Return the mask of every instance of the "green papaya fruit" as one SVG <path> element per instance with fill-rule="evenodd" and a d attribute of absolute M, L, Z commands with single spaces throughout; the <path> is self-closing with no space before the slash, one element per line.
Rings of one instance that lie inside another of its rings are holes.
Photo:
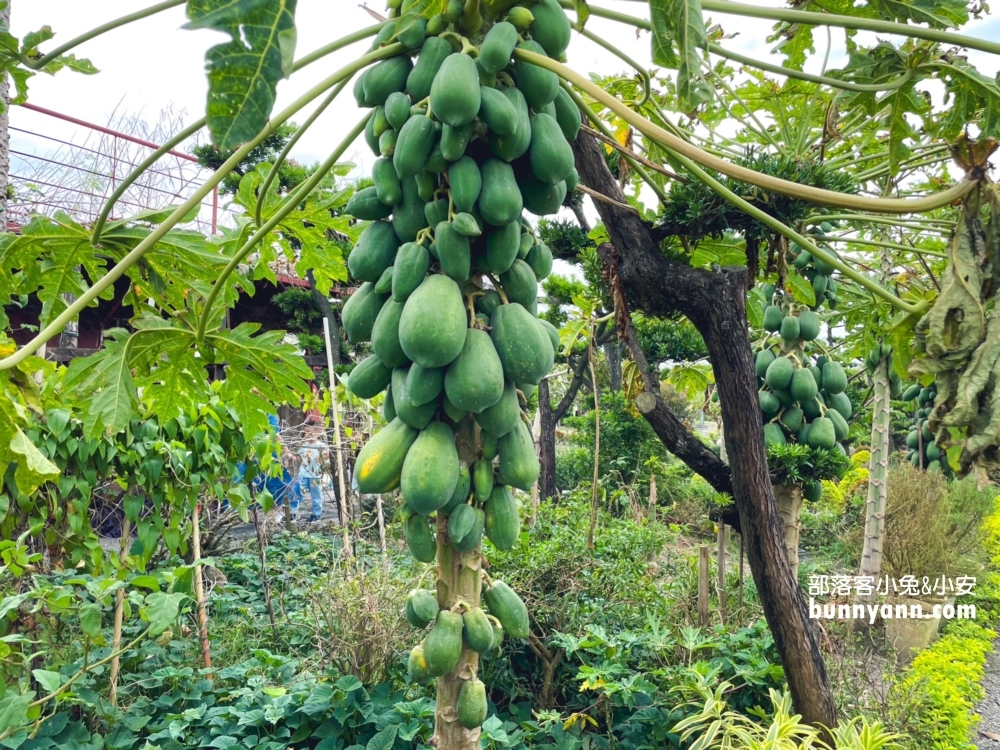
<path fill-rule="evenodd" d="M 389 298 L 383 306 L 374 324 L 371 338 L 373 350 L 380 361 L 389 369 L 401 366 L 409 361 L 402 349 L 399 342 L 399 321 L 403 308 L 403 304 Z"/>
<path fill-rule="evenodd" d="M 390 41 L 395 34 L 397 20 L 391 20 L 383 26 L 375 37 L 370 48 L 373 51 L 390 43 Z"/>
<path fill-rule="evenodd" d="M 398 132 L 389 128 L 379 136 L 378 143 L 378 153 L 383 158 L 390 159 L 394 156 L 398 140 Z M 377 187 L 376 192 L 382 202 L 386 202 L 387 199 L 382 197 L 380 192 Z M 395 174 L 395 168 L 393 165 L 393 171 Z"/>
<path fill-rule="evenodd" d="M 822 483 L 818 481 L 812 481 L 806 483 L 803 488 L 803 495 L 805 500 L 815 503 L 818 502 L 822 499 L 823 491 Z"/>
<path fill-rule="evenodd" d="M 791 360 L 786 357 L 775 357 L 765 372 L 765 381 L 772 390 L 778 390 L 787 388 L 792 381 L 795 369 Z"/>
<path fill-rule="evenodd" d="M 775 355 L 771 350 L 765 349 L 755 355 L 755 369 L 756 373 L 759 378 L 764 378 L 770 364 L 775 361 Z"/>
<path fill-rule="evenodd" d="M 529 9 L 523 6 L 515 6 L 508 11 L 507 20 L 514 25 L 517 30 L 521 35 L 527 32 L 534 19 L 534 16 Z"/>
<path fill-rule="evenodd" d="M 530 431 L 524 421 L 519 421 L 506 435 L 499 439 L 498 449 L 499 461 L 497 480 L 500 484 L 509 485 L 528 492 L 538 478 L 540 468 Z"/>
<path fill-rule="evenodd" d="M 489 317 L 496 308 L 502 303 L 498 293 L 494 290 L 487 290 L 483 295 L 476 298 L 475 305 L 477 312 L 486 315 L 486 325 L 489 326 Z"/>
<path fill-rule="evenodd" d="M 461 503 L 452 509 L 448 517 L 448 532 L 449 540 L 454 543 L 459 543 L 472 531 L 475 524 L 475 509 L 471 506 L 465 503 Z"/>
<path fill-rule="evenodd" d="M 941 462 L 938 460 L 932 460 L 927 463 L 926 470 L 929 473 L 937 473 L 943 471 Z"/>
<path fill-rule="evenodd" d="M 426 659 L 423 648 L 423 644 L 419 644 L 410 651 L 407 667 L 407 673 L 410 680 L 415 683 L 423 685 L 430 681 L 431 677 L 428 671 Z"/>
<path fill-rule="evenodd" d="M 367 106 L 374 106 L 383 105 L 390 94 L 404 89 L 409 75 L 412 69 L 412 63 L 408 55 L 399 55 L 378 62 L 367 71 L 364 77 L 364 93 Z"/>
<path fill-rule="evenodd" d="M 470 123 L 457 129 L 446 124 L 443 126 L 440 140 L 442 155 L 447 162 L 453 162 L 462 158 L 474 133 L 474 125 Z"/>
<path fill-rule="evenodd" d="M 473 677 L 462 684 L 456 704 L 456 715 L 461 725 L 471 731 L 481 726 L 487 718 L 488 708 L 485 684 L 477 678 Z"/>
<path fill-rule="evenodd" d="M 519 259 L 514 261 L 510 268 L 500 276 L 500 283 L 510 302 L 519 304 L 533 314 L 537 310 L 538 281 L 533 271 L 527 262 Z"/>
<path fill-rule="evenodd" d="M 465 344 L 467 323 L 465 307 L 460 289 L 454 281 L 446 276 L 436 274 L 427 277 L 406 301 L 400 321 L 399 329 L 402 348 L 410 360 L 426 368 L 444 367 L 449 364 L 458 356 Z"/>
<path fill-rule="evenodd" d="M 409 396 L 407 382 L 410 365 L 393 368 L 392 391 L 394 406 L 397 416 L 401 421 L 418 430 L 424 429 L 432 419 L 437 406 L 435 401 L 418 405 Z"/>
<path fill-rule="evenodd" d="M 445 506 L 451 498 L 458 483 L 460 467 L 453 429 L 441 422 L 431 422 L 418 436 L 409 450 L 403 464 L 400 485 L 401 493 L 409 506 L 420 514 L 427 515 Z"/>
<path fill-rule="evenodd" d="M 433 197 L 437 188 L 437 179 L 436 175 L 424 170 L 415 175 L 415 179 L 420 199 L 426 203 L 433 200 Z M 422 208 L 426 218 L 426 204 Z"/>
<path fill-rule="evenodd" d="M 539 181 L 554 185 L 565 180 L 574 168 L 575 160 L 573 151 L 563 134 L 555 117 L 542 113 L 530 117 L 531 137 L 529 149 L 529 160 L 532 172 Z"/>
<path fill-rule="evenodd" d="M 800 403 L 804 403 L 810 401 L 815 398 L 818 392 L 818 388 L 815 380 L 811 372 L 805 368 L 797 368 L 793 373 L 789 390 L 793 398 Z"/>
<path fill-rule="evenodd" d="M 518 88 L 524 95 L 526 101 L 531 108 L 537 111 L 554 100 L 559 89 L 559 80 L 556 74 L 544 68 L 517 60 L 513 66 Z M 546 55 L 545 50 L 537 41 L 528 40 L 518 44 L 517 49 L 531 52 L 541 55 Z"/>
<path fill-rule="evenodd" d="M 791 394 L 788 389 L 779 389 L 773 391 L 774 394 L 783 408 L 788 408 L 796 406 L 797 401 Z"/>
<path fill-rule="evenodd" d="M 808 445 L 808 438 L 811 428 L 811 424 L 807 422 L 804 422 L 796 434 L 796 442 L 802 445 Z"/>
<path fill-rule="evenodd" d="M 375 134 L 375 122 L 376 118 L 374 112 L 367 122 L 364 131 L 364 139 L 369 148 L 375 156 L 381 156 L 380 136 Z"/>
<path fill-rule="evenodd" d="M 497 457 L 499 441 L 497 437 L 493 435 L 485 429 L 481 431 L 481 443 L 483 458 L 491 462 Z"/>
<path fill-rule="evenodd" d="M 482 235 L 482 228 L 471 213 L 461 212 L 455 214 L 451 222 L 455 231 L 462 236 L 473 238 Z"/>
<path fill-rule="evenodd" d="M 402 200 L 402 189 L 392 160 L 385 158 L 378 158 L 372 166 L 372 178 L 378 199 L 384 204 L 393 206 Z"/>
<path fill-rule="evenodd" d="M 553 102 L 556 110 L 556 119 L 562 131 L 564 137 L 569 141 L 576 141 L 582 123 L 580 110 L 567 91 L 560 87 Z"/>
<path fill-rule="evenodd" d="M 399 240 L 404 243 L 414 241 L 420 231 L 428 226 L 424 209 L 426 202 L 420 197 L 418 185 L 415 178 L 412 177 L 402 181 L 403 199 L 393 208 L 392 225 Z"/>
<path fill-rule="evenodd" d="M 821 300 L 826 290 L 829 277 L 821 273 L 817 273 L 812 280 L 812 284 L 817 300 Z"/>
<path fill-rule="evenodd" d="M 559 331 L 548 321 L 542 318 L 537 318 L 538 322 L 548 334 L 551 342 L 553 346 L 553 350 L 558 353 L 560 346 Z"/>
<path fill-rule="evenodd" d="M 393 272 L 392 265 L 383 272 L 379 279 L 375 284 L 375 292 L 381 294 L 388 294 L 391 292 Z"/>
<path fill-rule="evenodd" d="M 467 281 L 471 272 L 471 254 L 469 237 L 461 234 L 457 231 L 451 222 L 440 222 L 435 229 L 435 243 L 442 273 L 458 282 Z"/>
<path fill-rule="evenodd" d="M 445 59 L 453 54 L 453 48 L 448 40 L 437 37 L 429 37 L 424 42 L 417 60 L 409 74 L 406 80 L 406 91 L 418 102 L 426 98 L 430 93 L 433 82 Z"/>
<path fill-rule="evenodd" d="M 481 542 L 483 536 L 485 525 L 485 515 L 483 510 L 477 508 L 475 511 L 475 518 L 472 530 L 464 537 L 460 540 L 454 543 L 455 548 L 462 552 L 469 551 L 478 546 Z"/>
<path fill-rule="evenodd" d="M 438 514 L 447 516 L 460 506 L 465 504 L 470 495 L 471 485 L 471 474 L 467 462 L 463 461 L 460 463 L 459 480 L 456 489 L 447 505 L 438 511 Z"/>
<path fill-rule="evenodd" d="M 804 413 L 802 409 L 797 407 L 791 407 L 783 409 L 780 419 L 781 424 L 787 429 L 789 433 L 793 434 L 797 433 L 803 422 Z"/>
<path fill-rule="evenodd" d="M 783 318 L 779 329 L 779 333 L 782 339 L 788 341 L 794 341 L 799 338 L 800 328 L 798 318 L 790 315 Z"/>
<path fill-rule="evenodd" d="M 812 255 L 809 251 L 803 250 L 796 258 L 793 264 L 796 269 L 801 270 L 805 269 L 812 261 Z"/>
<path fill-rule="evenodd" d="M 445 413 L 452 422 L 457 423 L 466 417 L 468 413 L 458 408 L 449 401 L 446 396 L 443 396 L 442 401 L 442 407 Z"/>
<path fill-rule="evenodd" d="M 520 238 L 520 223 L 516 220 L 498 227 L 488 227 L 486 239 L 486 264 L 489 271 L 497 276 L 506 272 L 517 258 Z"/>
<path fill-rule="evenodd" d="M 498 307 L 492 314 L 490 335 L 502 364 L 505 377 L 515 383 L 536 385 L 550 371 L 554 361 L 554 350 L 547 334 L 528 310 L 515 302 Z"/>
<path fill-rule="evenodd" d="M 393 164 L 399 180 L 404 180 L 415 176 L 423 170 L 428 156 L 436 139 L 434 120 L 424 116 L 416 116 L 408 119 L 404 124 L 398 135 L 393 160 Z"/>
<path fill-rule="evenodd" d="M 565 181 L 567 195 L 571 198 L 577 190 L 580 180 L 578 172 L 575 167 Z"/>
<path fill-rule="evenodd" d="M 393 268 L 392 287 L 392 299 L 402 304 L 424 280 L 430 267 L 430 255 L 426 248 L 419 244 L 412 242 L 408 242 L 399 247 Z"/>
<path fill-rule="evenodd" d="M 524 96 L 517 88 L 505 88 L 500 90 L 511 103 L 517 114 L 517 123 L 513 132 L 505 135 L 493 131 L 487 132 L 487 141 L 493 154 L 504 161 L 511 162 L 523 156 L 529 149 L 531 137 L 530 114 L 529 108 Z"/>
<path fill-rule="evenodd" d="M 472 484 L 475 498 L 477 502 L 484 503 L 489 499 L 494 487 L 494 475 L 492 462 L 483 459 L 479 459 L 474 462 L 472 469 Z"/>
<path fill-rule="evenodd" d="M 494 581 L 492 585 L 486 588 L 483 595 L 490 613 L 499 620 L 504 632 L 516 638 L 527 639 L 530 633 L 529 621 L 526 607 L 518 595 L 505 583 L 501 581 Z"/>
<path fill-rule="evenodd" d="M 469 648 L 478 653 L 484 653 L 492 649 L 494 638 L 493 627 L 483 610 L 479 606 L 467 611 L 463 614 L 464 628 L 463 634 L 466 644 Z"/>
<path fill-rule="evenodd" d="M 441 610 L 438 614 L 436 623 L 434 627 L 424 640 L 423 646 L 429 674 L 434 677 L 440 677 L 452 671 L 457 665 L 461 655 L 463 643 L 462 638 L 463 621 L 461 615 L 447 610 Z"/>
<path fill-rule="evenodd" d="M 481 100 L 479 73 L 474 59 L 468 55 L 457 53 L 449 56 L 443 62 L 432 83 L 430 93 L 430 105 L 435 117 L 442 122 L 454 127 L 461 127 L 472 122 L 480 110 Z"/>
<path fill-rule="evenodd" d="M 827 399 L 829 406 L 839 412 L 842 417 L 846 420 L 850 419 L 853 411 L 853 408 L 849 398 L 845 393 L 839 393 L 835 394 L 828 394 Z"/>
<path fill-rule="evenodd" d="M 930 461 L 938 460 L 941 456 L 941 451 L 933 440 L 924 445 L 927 459 Z"/>
<path fill-rule="evenodd" d="M 373 355 L 368 357 L 354 367 L 348 378 L 348 386 L 352 393 L 359 398 L 369 399 L 381 392 L 390 384 L 392 371 L 377 356 Z"/>
<path fill-rule="evenodd" d="M 522 177 L 520 182 L 523 204 L 525 209 L 538 216 L 546 216 L 558 213 L 565 200 L 567 193 L 567 189 L 565 181 L 554 184 L 545 183 L 535 178 L 531 173 Z"/>
<path fill-rule="evenodd" d="M 480 46 L 478 60 L 479 64 L 487 73 L 494 74 L 504 69 L 509 65 L 513 51 L 518 41 L 518 31 L 510 22 L 500 22 L 495 24 L 486 35 Z"/>
<path fill-rule="evenodd" d="M 840 413 L 835 409 L 829 408 L 824 415 L 830 420 L 834 427 L 835 437 L 838 441 L 846 439 L 849 433 L 849 427 L 846 421 Z"/>
<path fill-rule="evenodd" d="M 427 19 L 417 13 L 408 13 L 397 20 L 396 40 L 408 51 L 419 49 L 427 37 Z"/>
<path fill-rule="evenodd" d="M 500 136 L 510 136 L 516 132 L 519 122 L 519 115 L 514 103 L 511 99 L 504 95 L 502 91 L 498 89 L 484 86 L 481 90 L 481 106 L 479 114 L 479 118 L 486 124 L 490 131 Z"/>
<path fill-rule="evenodd" d="M 799 334 L 801 339 L 807 341 L 815 340 L 820 335 L 820 320 L 817 314 L 809 309 L 801 312 L 798 318 L 800 331 Z"/>
<path fill-rule="evenodd" d="M 411 554 L 418 562 L 431 563 L 435 561 L 437 552 L 436 547 L 435 534 L 431 530 L 426 517 L 413 512 L 404 523 L 404 537 L 408 548 Z"/>
<path fill-rule="evenodd" d="M 920 394 L 921 390 L 919 384 L 910 386 L 906 390 L 902 395 L 901 400 L 905 402 L 913 401 Z"/>
<path fill-rule="evenodd" d="M 484 507 L 485 517 L 485 532 L 486 536 L 494 546 L 503 551 L 511 549 L 518 540 L 520 533 L 520 521 L 517 504 L 509 490 L 501 485 L 496 485 L 492 491 Z"/>
<path fill-rule="evenodd" d="M 386 221 L 374 221 L 363 232 L 348 256 L 348 270 L 353 278 L 360 281 L 377 282 L 386 269 L 392 265 L 399 247 L 399 243 L 391 224 Z"/>
<path fill-rule="evenodd" d="M 364 71 L 355 79 L 352 90 L 357 106 L 362 109 L 374 107 L 374 103 L 369 103 L 366 97 L 364 87 L 365 79 L 370 69 Z M 374 130 L 374 114 L 373 118 L 368 122 L 372 124 L 372 130 Z M 377 135 L 373 137 L 377 138 Z"/>
<path fill-rule="evenodd" d="M 489 335 L 483 330 L 471 328 L 467 332 L 466 342 L 461 353 L 447 368 L 444 380 L 445 393 L 452 404 L 463 411 L 477 413 L 496 404 L 502 398 L 504 387 L 503 368 Z"/>
<path fill-rule="evenodd" d="M 415 589 L 410 591 L 407 597 L 407 602 L 418 620 L 422 621 L 426 625 L 436 620 L 440 608 L 436 597 L 432 592 L 422 589 Z"/>
<path fill-rule="evenodd" d="M 759 391 L 758 394 L 759 405 L 765 420 L 769 420 L 776 416 L 781 409 L 781 403 L 773 393 L 768 391 Z"/>
<path fill-rule="evenodd" d="M 830 419 L 826 417 L 817 417 L 811 424 L 808 439 L 808 444 L 813 447 L 824 449 L 834 449 L 836 442 L 834 426 Z"/>
<path fill-rule="evenodd" d="M 478 206 L 481 216 L 487 223 L 497 227 L 505 225 L 517 219 L 523 208 L 521 192 L 511 166 L 503 161 L 491 158 L 484 162 L 481 169 L 482 189 L 479 197 Z"/>
<path fill-rule="evenodd" d="M 345 213 L 363 221 L 376 221 L 392 215 L 393 207 L 381 202 L 378 198 L 376 188 L 372 186 L 357 191 L 352 195 L 344 209 Z"/>
<path fill-rule="evenodd" d="M 836 394 L 844 392 L 847 386 L 847 378 L 843 368 L 839 363 L 831 361 L 825 364 L 822 371 L 822 385 L 824 390 L 830 394 Z"/>
<path fill-rule="evenodd" d="M 530 27 L 531 37 L 543 47 L 546 54 L 552 58 L 559 59 L 569 46 L 571 34 L 571 25 L 569 19 L 557 0 L 537 0 L 532 7 L 534 19 Z"/>
<path fill-rule="evenodd" d="M 410 400 L 414 405 L 419 406 L 432 402 L 438 397 L 443 389 L 443 383 L 444 373 L 443 369 L 437 368 L 430 369 L 414 364 L 409 367 L 406 376 L 405 387 Z"/>
<path fill-rule="evenodd" d="M 348 299 L 341 312 L 341 318 L 344 330 L 351 344 L 358 344 L 369 340 L 378 314 L 388 296 L 374 292 L 374 283 L 366 282 L 359 287 Z"/>
<path fill-rule="evenodd" d="M 465 155 L 450 166 L 447 173 L 452 200 L 456 211 L 463 212 L 472 211 L 480 197 L 483 186 L 483 178 L 479 168 L 474 159 Z"/>
<path fill-rule="evenodd" d="M 511 431 L 520 420 L 520 408 L 515 385 L 507 379 L 504 384 L 502 396 L 495 404 L 483 410 L 476 416 L 476 420 L 480 427 L 489 432 L 495 439 L 503 437 Z"/>
<path fill-rule="evenodd" d="M 785 435 L 781 428 L 778 424 L 772 422 L 765 425 L 764 428 L 764 441 L 766 446 L 773 445 L 782 445 L 786 443 Z"/>
<path fill-rule="evenodd" d="M 392 422 L 396 418 L 396 414 L 392 396 L 391 393 L 391 386 L 387 387 L 383 401 L 381 414 L 384 422 L 387 424 Z"/>
<path fill-rule="evenodd" d="M 411 101 L 407 95 L 399 90 L 390 94 L 387 98 L 384 107 L 384 111 L 387 122 L 394 130 L 400 130 L 410 116 Z"/>
<path fill-rule="evenodd" d="M 776 305 L 769 305 L 764 309 L 763 326 L 764 330 L 771 332 L 777 332 L 782 324 L 782 311 L 780 307 Z"/>
<path fill-rule="evenodd" d="M 544 243 L 539 242 L 533 246 L 526 256 L 525 260 L 534 273 L 537 282 L 540 282 L 549 276 L 551 272 L 553 263 L 553 257 L 551 251 L 548 246 Z"/>

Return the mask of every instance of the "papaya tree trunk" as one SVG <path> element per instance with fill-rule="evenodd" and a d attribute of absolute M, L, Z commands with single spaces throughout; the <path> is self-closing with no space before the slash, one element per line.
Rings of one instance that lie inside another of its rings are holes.
<path fill-rule="evenodd" d="M 793 574 L 797 579 L 797 572 L 799 560 L 800 513 L 803 501 L 802 488 L 797 486 L 774 485 L 774 494 L 782 524 L 786 552 Z"/>
<path fill-rule="evenodd" d="M 803 596 L 789 564 L 767 465 L 760 411 L 757 407 L 757 381 L 749 339 L 746 311 L 747 268 L 697 269 L 671 261 L 660 249 L 660 241 L 639 216 L 610 202 L 594 202 L 612 242 L 597 248 L 608 269 L 619 333 L 626 329 L 630 306 L 659 317 L 680 313 L 688 317 L 705 340 L 718 387 L 734 497 L 753 575 L 766 619 L 780 656 L 795 708 L 806 723 L 831 727 L 837 724 L 836 706 L 818 642 Z M 599 146 L 593 138 L 582 133 L 574 144 L 578 172 L 584 185 L 624 205 L 627 199 L 608 169 Z M 655 394 L 650 393 L 651 407 L 659 407 Z M 649 414 L 670 410 L 651 408 Z M 722 465 L 718 458 L 707 466 Z"/>
<path fill-rule="evenodd" d="M 466 552 L 457 550 L 448 537 L 448 517 L 440 512 L 437 516 L 437 596 L 440 609 L 453 609 L 461 600 L 473 607 L 478 606 L 481 599 L 481 544 Z M 465 682 L 476 677 L 479 664 L 479 655 L 465 644 L 463 639 L 462 654 L 454 670 L 436 681 L 435 732 L 430 744 L 440 750 L 479 750 L 481 728 L 467 729 L 458 721 L 456 708 L 461 688 Z M 473 421 L 466 419 L 461 422 L 456 433 L 456 441 L 460 459 L 471 465 L 479 455 L 479 428 Z"/>
<path fill-rule="evenodd" d="M 885 525 L 885 516 L 887 496 L 887 480 L 891 433 L 890 416 L 890 386 L 888 374 L 888 358 L 882 357 L 877 365 L 874 376 L 874 398 L 872 418 L 871 455 L 869 466 L 869 479 L 866 508 L 864 541 L 859 575 L 876 577 L 880 576 Z"/>

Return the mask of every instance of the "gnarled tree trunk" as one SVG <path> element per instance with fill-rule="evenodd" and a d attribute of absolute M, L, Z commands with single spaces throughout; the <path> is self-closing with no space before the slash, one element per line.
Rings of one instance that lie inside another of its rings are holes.
<path fill-rule="evenodd" d="M 555 497 L 558 491 L 556 484 L 556 462 L 555 449 L 556 429 L 576 398 L 584 382 L 589 359 L 588 353 L 570 359 L 571 382 L 565 394 L 554 408 L 551 403 L 548 379 L 543 379 L 538 385 L 539 433 L 539 451 L 540 473 L 538 487 L 540 500 L 546 500 Z"/>
<path fill-rule="evenodd" d="M 835 704 L 819 646 L 802 594 L 789 564 L 767 465 L 761 416 L 757 404 L 756 376 L 749 342 L 746 309 L 747 269 L 742 267 L 711 270 L 695 269 L 674 263 L 664 255 L 647 225 L 635 214 L 599 200 L 596 204 L 613 244 L 598 248 L 609 267 L 620 331 L 629 304 L 653 315 L 663 316 L 679 312 L 687 316 L 705 339 L 718 385 L 733 492 L 752 571 L 766 619 L 775 640 L 797 712 L 810 724 L 836 725 L 837 719 Z M 624 204 L 626 198 L 608 170 L 595 140 L 582 134 L 574 145 L 578 172 L 584 185 Z"/>

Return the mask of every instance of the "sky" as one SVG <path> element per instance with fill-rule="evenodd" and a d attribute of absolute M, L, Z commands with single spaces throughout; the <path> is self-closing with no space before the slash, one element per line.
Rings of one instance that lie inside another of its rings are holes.
<path fill-rule="evenodd" d="M 204 52 L 212 45 L 225 40 L 224 35 L 208 30 L 189 31 L 181 28 L 186 21 L 182 5 L 99 37 L 73 51 L 79 56 L 89 58 L 101 72 L 94 76 L 83 76 L 67 70 L 55 76 L 40 74 L 30 80 L 30 102 L 90 122 L 105 124 L 112 112 L 141 113 L 154 121 L 165 106 L 186 114 L 187 123 L 203 114 L 207 87 L 204 72 Z M 148 3 L 120 0 L 12 0 L 12 32 L 19 37 L 48 23 L 57 35 L 51 44 L 61 43 L 97 25 L 144 7 Z M 375 21 L 356 0 L 299 0 L 296 15 L 298 34 L 297 57 Z M 306 164 L 322 160 L 362 116 L 346 90 L 300 141 L 291 156 Z M 321 60 L 279 84 L 276 111 L 291 102 L 310 86 L 367 51 L 367 43 L 363 42 Z M 780 58 L 770 56 L 767 40 L 771 22 L 715 15 L 710 21 L 722 23 L 726 33 L 737 35 L 725 44 L 744 54 L 780 63 Z M 626 65 L 587 39 L 575 35 L 568 53 L 570 65 L 582 72 L 626 73 Z M 649 66 L 649 34 L 593 17 L 588 26 L 644 64 Z M 11 126 L 68 140 L 79 136 L 79 127 L 21 108 L 12 109 Z M 1000 39 L 1000 15 L 970 24 L 963 32 L 984 39 Z M 52 144 L 15 131 L 12 135 L 12 148 L 30 153 L 44 153 Z M 368 167 L 374 158 L 360 139 L 344 158 Z M 646 4 L 606 0 L 602 5 L 636 15 L 646 14 Z M 985 73 L 995 75 L 1000 61 L 974 52 L 969 59 Z M 843 61 L 843 33 L 834 29 L 830 68 Z M 381 11 L 382 2 L 376 0 L 369 5 Z M 758 4 L 779 5 L 775 0 L 764 0 Z"/>

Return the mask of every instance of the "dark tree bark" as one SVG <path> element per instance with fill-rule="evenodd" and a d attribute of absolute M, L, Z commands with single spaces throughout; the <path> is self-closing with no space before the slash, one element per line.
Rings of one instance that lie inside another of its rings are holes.
<path fill-rule="evenodd" d="M 570 358 L 571 382 L 565 394 L 556 406 L 552 407 L 547 378 L 541 381 L 538 388 L 539 414 L 539 459 L 540 465 L 539 488 L 539 498 L 543 501 L 555 496 L 558 490 L 556 483 L 555 435 L 558 424 L 568 411 L 578 394 L 585 381 L 589 357 L 585 354 Z"/>
<path fill-rule="evenodd" d="M 340 333 L 340 325 L 332 305 L 328 297 L 324 295 L 317 289 L 314 275 L 312 270 L 307 270 L 307 280 L 314 298 L 324 317 L 329 321 L 330 333 L 332 345 L 332 357 L 334 365 L 341 364 Z"/>
<path fill-rule="evenodd" d="M 621 344 L 616 340 L 604 344 L 603 348 L 608 362 L 610 377 L 610 391 L 615 392 L 621 391 L 622 386 L 622 357 Z"/>
<path fill-rule="evenodd" d="M 800 588 L 791 572 L 769 476 L 756 391 L 756 380 L 749 342 L 745 303 L 747 270 L 742 267 L 712 271 L 695 269 L 672 262 L 663 255 L 648 226 L 636 215 L 599 200 L 596 205 L 613 243 L 599 249 L 609 269 L 619 320 L 627 314 L 626 302 L 652 315 L 663 316 L 679 312 L 688 317 L 705 339 L 718 386 L 735 503 L 738 510 L 751 568 L 767 621 L 781 658 L 795 707 L 807 723 L 833 726 L 837 723 L 836 708 L 820 649 Z M 574 145 L 578 172 L 584 185 L 617 201 L 625 202 L 624 194 L 608 170 L 594 139 L 582 133 Z"/>

